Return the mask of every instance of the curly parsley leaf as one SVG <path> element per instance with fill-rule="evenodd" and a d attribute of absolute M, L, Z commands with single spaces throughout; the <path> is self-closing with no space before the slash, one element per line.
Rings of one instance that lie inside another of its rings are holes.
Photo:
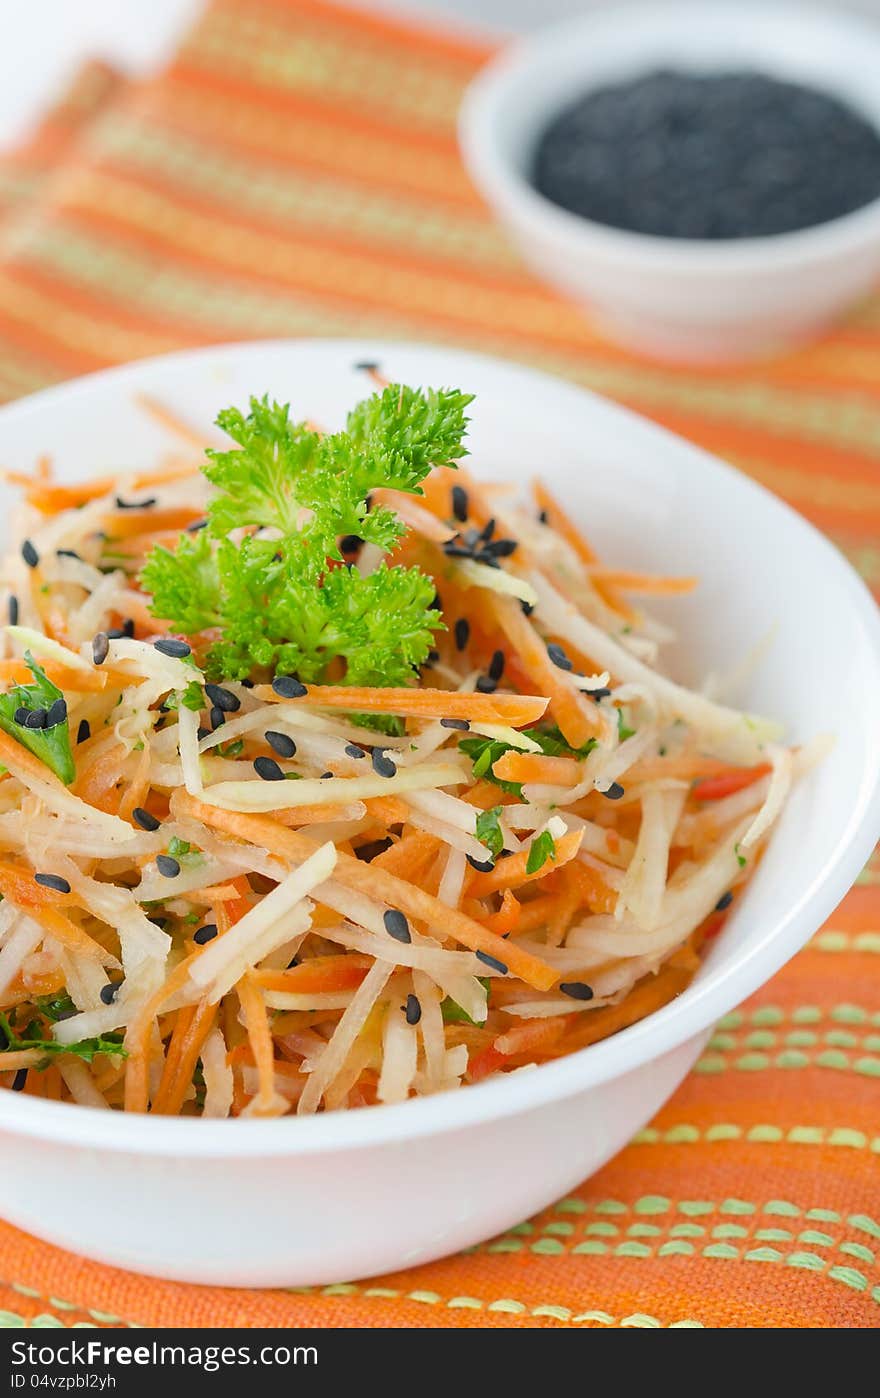
<path fill-rule="evenodd" d="M 164 708 L 171 711 L 175 711 L 182 707 L 198 713 L 205 705 L 205 699 L 202 687 L 197 681 L 190 681 L 182 691 L 173 691 L 164 699 Z"/>
<path fill-rule="evenodd" d="M 57 703 L 64 700 L 62 691 L 49 680 L 45 672 L 34 659 L 30 651 L 25 651 L 25 660 L 33 676 L 33 684 L 15 686 L 0 697 L 0 728 L 40 760 L 67 786 L 75 780 L 76 769 L 71 747 L 66 707 Z M 41 728 L 30 728 L 16 722 L 15 715 L 21 708 L 30 712 L 41 711 L 51 718 L 54 706 L 65 714 L 62 720 Z"/>
<path fill-rule="evenodd" d="M 556 847 L 555 842 L 550 832 L 545 830 L 533 839 L 530 846 L 526 867 L 526 872 L 530 875 L 538 872 L 548 860 L 556 860 Z"/>
<path fill-rule="evenodd" d="M 370 504 L 370 492 L 380 487 L 416 493 L 434 464 L 451 464 L 464 453 L 465 410 L 472 397 L 455 391 L 422 391 L 395 385 L 354 408 L 343 431 L 322 437 L 303 423 L 291 422 L 288 406 L 253 398 L 247 415 L 230 407 L 217 420 L 236 445 L 229 451 L 209 451 L 205 473 L 217 491 L 208 508 L 209 527 L 195 535 L 182 535 L 174 551 L 156 547 L 147 558 L 140 580 L 152 597 L 151 612 L 183 634 L 218 633 L 207 653 L 207 677 L 243 679 L 259 668 L 295 674 L 306 683 L 324 681 L 335 662 L 344 661 L 344 684 L 396 686 L 408 683 L 426 657 L 442 621 L 431 605 L 435 585 L 418 569 L 381 565 L 367 576 L 343 564 L 339 539 L 351 534 L 386 551 L 394 547 L 405 529 L 393 510 Z"/>

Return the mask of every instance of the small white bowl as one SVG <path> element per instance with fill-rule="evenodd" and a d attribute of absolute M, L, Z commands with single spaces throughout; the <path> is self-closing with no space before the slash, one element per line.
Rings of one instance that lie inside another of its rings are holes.
<path fill-rule="evenodd" d="M 828 91 L 880 126 L 880 27 L 841 10 L 750 0 L 666 0 L 662 3 L 614 4 L 513 44 L 479 74 L 466 94 L 460 117 L 460 142 L 470 175 L 537 275 L 584 305 L 611 337 L 634 349 L 670 359 L 719 362 L 771 351 L 815 335 L 847 306 L 867 292 L 880 273 L 880 199 L 833 221 L 797 232 L 744 240 L 681 240 L 630 233 L 587 220 L 552 203 L 530 186 L 530 167 L 537 141 L 548 122 L 584 92 L 665 66 L 701 72 L 751 69 Z"/>
<path fill-rule="evenodd" d="M 697 1058 L 713 1023 L 771 976 L 821 925 L 862 867 L 880 832 L 880 621 L 867 590 L 833 547 L 790 509 L 733 469 L 618 407 L 550 377 L 467 353 L 401 344 L 303 340 L 195 350 L 103 372 L 21 401 L 0 410 L 0 461 L 23 472 L 49 452 L 63 480 L 149 467 L 168 446 L 167 436 L 136 407 L 135 394 L 151 394 L 191 423 L 207 428 L 220 408 L 264 391 L 293 404 L 295 412 L 333 428 L 371 385 L 353 364 L 376 359 L 393 379 L 415 384 L 457 386 L 476 393 L 470 439 L 472 469 L 481 477 L 526 482 L 537 470 L 564 499 L 611 565 L 701 575 L 698 593 L 667 608 L 683 637 L 671 663 L 688 682 L 732 667 L 776 621 L 779 633 L 744 697 L 752 708 L 783 719 L 795 741 L 825 732 L 836 735 L 835 751 L 795 790 L 752 881 L 688 991 L 645 1021 L 595 1046 L 540 1068 L 403 1105 L 262 1122 L 130 1117 L 0 1091 L 0 1147 L 7 1162 L 0 1211 L 13 1223 L 76 1252 L 133 1270 L 202 1283 L 260 1286 L 329 1283 L 414 1265 L 488 1238 L 563 1195 L 610 1158 L 662 1104 Z M 0 507 L 7 516 L 14 496 L 3 488 Z"/>

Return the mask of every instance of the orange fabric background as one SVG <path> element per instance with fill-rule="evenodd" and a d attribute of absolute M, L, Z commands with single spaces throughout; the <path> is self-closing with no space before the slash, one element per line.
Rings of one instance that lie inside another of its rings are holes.
<path fill-rule="evenodd" d="M 165 76 L 145 85 L 124 84 L 95 64 L 27 147 L 0 163 L 0 397 L 10 398 L 104 364 L 204 342 L 270 335 L 383 335 L 455 342 L 539 365 L 616 397 L 731 460 L 783 496 L 827 532 L 875 589 L 880 583 L 880 296 L 868 301 L 821 342 L 782 358 L 734 370 L 672 368 L 638 359 L 603 342 L 576 311 L 531 280 L 488 217 L 461 171 L 453 128 L 460 94 L 487 51 L 470 42 L 410 29 L 317 0 L 216 0 Z M 449 1326 L 875 1326 L 880 1316 L 880 1204 L 880 870 L 875 860 L 828 925 L 787 969 L 720 1027 L 696 1071 L 651 1125 L 605 1170 L 541 1216 L 463 1256 L 371 1282 L 293 1292 L 220 1291 L 147 1280 L 85 1262 L 0 1225 L 0 1324 L 15 1325 Z"/>

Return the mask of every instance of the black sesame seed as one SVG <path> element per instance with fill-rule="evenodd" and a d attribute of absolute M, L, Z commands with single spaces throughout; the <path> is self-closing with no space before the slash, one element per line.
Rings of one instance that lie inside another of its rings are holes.
<path fill-rule="evenodd" d="M 117 999 L 123 981 L 107 982 L 100 990 L 100 999 L 104 1004 L 109 1006 Z"/>
<path fill-rule="evenodd" d="M 76 740 L 78 744 L 86 741 L 91 737 L 90 725 L 87 719 L 81 719 L 78 727 Z"/>
<path fill-rule="evenodd" d="M 600 793 L 610 800 L 619 800 L 624 794 L 624 788 L 620 783 L 615 781 L 604 791 Z"/>
<path fill-rule="evenodd" d="M 19 603 L 17 598 L 13 593 L 8 597 L 7 605 L 8 625 L 17 625 L 19 616 Z"/>
<path fill-rule="evenodd" d="M 518 541 L 511 538 L 496 539 L 498 540 L 487 541 L 485 545 L 485 552 L 495 558 L 509 557 L 515 552 L 518 546 Z"/>
<path fill-rule="evenodd" d="M 34 874 L 34 879 L 37 884 L 52 890 L 63 894 L 67 894 L 71 892 L 71 887 L 68 881 L 61 876 L 49 873 L 38 873 Z"/>
<path fill-rule="evenodd" d="M 497 682 L 501 679 L 505 666 L 505 659 L 504 652 L 500 650 L 496 650 L 493 654 L 488 667 L 488 672 L 489 678 Z"/>
<path fill-rule="evenodd" d="M 158 829 L 160 825 L 160 821 L 148 811 L 139 806 L 133 809 L 132 816 L 137 825 L 146 831 L 152 832 Z"/>
<path fill-rule="evenodd" d="M 205 686 L 206 692 L 212 703 L 225 712 L 237 712 L 241 706 L 241 701 L 230 689 L 208 682 Z"/>
<path fill-rule="evenodd" d="M 578 981 L 560 983 L 559 988 L 560 992 L 574 999 L 584 1001 L 592 1000 L 594 992 L 588 984 Z"/>
<path fill-rule="evenodd" d="M 49 708 L 47 713 L 46 726 L 51 728 L 63 723 L 67 718 L 67 705 L 66 700 L 62 697 L 58 697 Z"/>
<path fill-rule="evenodd" d="M 198 945 L 204 945 L 214 939 L 218 934 L 218 927 L 214 924 L 205 924 L 193 934 L 193 941 Z"/>
<path fill-rule="evenodd" d="M 123 635 L 127 638 L 133 638 L 135 631 L 135 623 L 134 619 L 129 617 L 124 620 L 122 627 Z"/>
<path fill-rule="evenodd" d="M 109 649 L 109 638 L 105 632 L 98 632 L 93 639 L 92 644 L 92 649 L 93 661 L 95 665 L 101 665 L 106 660 Z"/>
<path fill-rule="evenodd" d="M 376 372 L 380 369 L 380 364 L 375 361 L 360 361 L 354 363 L 353 367 L 355 370 L 369 373 Z"/>
<path fill-rule="evenodd" d="M 187 642 L 173 637 L 161 638 L 154 643 L 154 648 L 161 653 L 172 658 L 185 658 L 191 655 L 191 647 Z"/>
<path fill-rule="evenodd" d="M 82 561 L 81 555 L 75 550 L 67 548 L 56 549 L 56 557 L 62 557 L 71 558 L 78 561 Z"/>
<path fill-rule="evenodd" d="M 43 708 L 29 711 L 26 718 L 23 726 L 31 730 L 44 729 L 47 725 L 47 711 Z"/>
<path fill-rule="evenodd" d="M 538 520 L 542 525 L 547 525 L 549 517 L 546 509 L 541 509 L 538 514 Z"/>
<path fill-rule="evenodd" d="M 24 706 L 20 706 L 15 709 L 13 718 L 14 723 L 20 726 L 26 726 L 31 711 Z"/>
<path fill-rule="evenodd" d="M 461 731 L 469 731 L 470 727 L 469 721 L 458 718 L 441 718 L 440 725 L 445 728 Z"/>
<path fill-rule="evenodd" d="M 212 730 L 215 731 L 225 723 L 225 714 L 222 708 L 216 704 L 211 707 L 209 716 Z"/>
<path fill-rule="evenodd" d="M 573 670 L 573 664 L 561 646 L 556 643 L 552 642 L 547 645 L 547 654 L 551 661 L 556 667 L 569 672 Z"/>
<path fill-rule="evenodd" d="M 199 532 L 207 527 L 208 522 L 206 518 L 202 518 L 192 522 L 186 528 L 186 532 L 191 533 Z"/>
<path fill-rule="evenodd" d="M 715 906 L 715 911 L 723 911 L 729 907 L 733 901 L 733 893 L 729 890 L 722 895 Z"/>
<path fill-rule="evenodd" d="M 420 1021 L 422 1013 L 420 1001 L 415 994 L 410 993 L 407 996 L 406 1004 L 404 1010 L 407 1024 L 413 1026 L 417 1025 Z"/>
<path fill-rule="evenodd" d="M 457 650 L 461 652 L 465 649 L 468 643 L 470 634 L 470 625 L 467 618 L 461 617 L 456 620 L 454 627 L 454 639 Z"/>
<path fill-rule="evenodd" d="M 466 490 L 461 485 L 453 485 L 451 492 L 452 511 L 455 519 L 460 522 L 465 522 L 468 517 L 468 512 L 469 502 Z"/>
<path fill-rule="evenodd" d="M 212 730 L 203 726 L 199 726 L 197 730 L 197 739 L 200 743 L 206 738 L 210 736 Z"/>
<path fill-rule="evenodd" d="M 335 775 L 332 771 L 328 770 L 321 774 L 321 778 L 320 779 L 324 780 L 333 778 Z"/>
<path fill-rule="evenodd" d="M 158 870 L 164 877 L 171 878 L 177 877 L 180 873 L 180 865 L 178 861 L 170 855 L 164 854 L 159 854 L 156 858 L 156 865 Z"/>
<path fill-rule="evenodd" d="M 394 762 L 388 757 L 385 749 L 378 747 L 373 749 L 372 756 L 372 766 L 375 773 L 384 778 L 391 778 L 395 776 L 397 772 L 397 768 Z"/>
<path fill-rule="evenodd" d="M 611 689 L 607 687 L 599 687 L 583 691 L 597 702 L 606 698 L 611 695 Z"/>
<path fill-rule="evenodd" d="M 443 544 L 443 551 L 445 555 L 451 558 L 456 558 L 465 559 L 473 561 L 474 557 L 473 549 L 462 542 L 453 539 Z"/>
<path fill-rule="evenodd" d="M 350 534 L 340 538 L 340 551 L 344 554 L 350 554 L 358 552 L 364 541 L 361 537 L 354 534 Z"/>
<path fill-rule="evenodd" d="M 442 610 L 442 600 L 438 591 L 436 592 L 429 606 L 429 609 L 434 610 Z"/>
<path fill-rule="evenodd" d="M 307 688 L 294 675 L 276 675 L 272 682 L 272 690 L 280 697 L 289 699 L 304 697 L 307 693 Z"/>
<path fill-rule="evenodd" d="M 526 617 L 530 617 L 533 613 L 535 609 L 535 605 L 521 599 L 520 603 L 522 612 Z"/>
<path fill-rule="evenodd" d="M 260 778 L 265 781 L 280 781 L 284 780 L 284 774 L 278 764 L 274 759 L 264 756 L 259 756 L 254 761 L 253 765 L 255 770 Z"/>
<path fill-rule="evenodd" d="M 350 758 L 359 759 L 365 758 L 367 754 L 365 750 L 357 744 L 353 743 L 348 743 L 345 747 L 345 752 Z"/>
<path fill-rule="evenodd" d="M 440 658 L 440 652 L 432 648 L 428 653 L 425 664 L 427 666 L 434 665 Z"/>
<path fill-rule="evenodd" d="M 383 920 L 386 931 L 392 938 L 402 943 L 410 943 L 412 938 L 408 921 L 403 912 L 397 909 L 388 909 L 383 916 Z"/>
<path fill-rule="evenodd" d="M 508 966 L 503 962 L 483 950 L 478 950 L 475 954 L 477 959 L 488 967 L 506 975 L 508 972 Z"/>
<path fill-rule="evenodd" d="M 493 694 L 497 688 L 497 683 L 492 677 L 480 675 L 477 679 L 475 688 L 478 693 L 489 694 Z"/>
<path fill-rule="evenodd" d="M 295 756 L 297 749 L 295 741 L 287 734 L 273 730 L 266 730 L 265 738 L 270 747 L 281 757 L 287 759 Z"/>
<path fill-rule="evenodd" d="M 126 635 L 122 628 L 108 628 L 105 634 L 110 640 L 123 638 Z"/>
<path fill-rule="evenodd" d="M 36 568 L 39 563 L 39 555 L 34 545 L 30 539 L 26 539 L 23 543 L 21 549 L 21 553 L 25 563 L 31 568 Z"/>
<path fill-rule="evenodd" d="M 27 1082 L 28 1068 L 20 1068 L 15 1074 L 11 1086 L 11 1090 L 17 1092 L 23 1091 Z"/>
<path fill-rule="evenodd" d="M 496 522 L 494 518 L 490 518 L 480 533 L 480 538 L 483 542 L 487 542 L 492 539 L 496 526 Z"/>
<path fill-rule="evenodd" d="M 490 872 L 495 868 L 495 861 L 491 859 L 487 861 L 481 861 L 469 854 L 466 857 L 467 861 L 475 871 L 487 873 Z"/>
<path fill-rule="evenodd" d="M 117 509 L 122 510 L 144 510 L 153 507 L 157 502 L 155 497 L 150 497 L 142 501 L 126 501 L 117 495 L 115 502 Z"/>

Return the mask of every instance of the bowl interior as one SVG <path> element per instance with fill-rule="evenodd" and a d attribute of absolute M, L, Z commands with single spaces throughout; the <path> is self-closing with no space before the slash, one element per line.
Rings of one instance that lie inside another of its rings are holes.
<path fill-rule="evenodd" d="M 871 598 L 840 555 L 799 516 L 740 474 L 623 409 L 552 378 L 474 355 L 416 346 L 317 341 L 222 347 L 153 360 L 98 374 L 9 406 L 0 412 L 0 461 L 27 472 L 42 453 L 50 453 L 62 480 L 149 467 L 169 445 L 168 437 L 135 403 L 138 391 L 154 395 L 194 425 L 207 429 L 219 408 L 265 392 L 292 403 L 295 412 L 332 427 L 371 386 L 355 362 L 376 359 L 392 379 L 426 385 L 459 387 L 476 393 L 470 442 L 473 470 L 483 478 L 524 482 L 539 473 L 584 527 L 604 560 L 633 568 L 700 575 L 697 594 L 665 608 L 681 635 L 669 658 L 676 677 L 698 684 L 710 671 L 728 672 L 774 627 L 774 639 L 736 701 L 784 721 L 789 737 L 801 741 L 826 732 L 835 738 L 834 752 L 796 789 L 751 885 L 689 991 L 648 1021 L 580 1054 L 514 1082 L 491 1085 L 451 1097 L 509 1102 L 544 1090 L 540 1084 L 603 1076 L 706 1027 L 774 971 L 827 916 L 866 860 L 880 827 L 880 627 Z M 423 1111 L 455 1118 L 459 1106 L 434 1100 L 353 1116 Z M 2 486 L 0 506 L 8 514 L 14 495 Z M 315 1131 L 332 1129 L 326 1116 L 315 1123 Z"/>
<path fill-rule="evenodd" d="M 880 127 L 880 85 L 875 81 L 880 50 L 879 31 L 856 16 L 800 5 L 726 0 L 708 5 L 699 0 L 677 0 L 649 3 L 607 7 L 556 27 L 514 46 L 489 69 L 493 74 L 491 134 L 498 157 L 519 177 L 529 182 L 536 141 L 549 121 L 585 92 L 663 67 L 705 72 L 750 69 L 823 90 L 849 103 Z"/>

